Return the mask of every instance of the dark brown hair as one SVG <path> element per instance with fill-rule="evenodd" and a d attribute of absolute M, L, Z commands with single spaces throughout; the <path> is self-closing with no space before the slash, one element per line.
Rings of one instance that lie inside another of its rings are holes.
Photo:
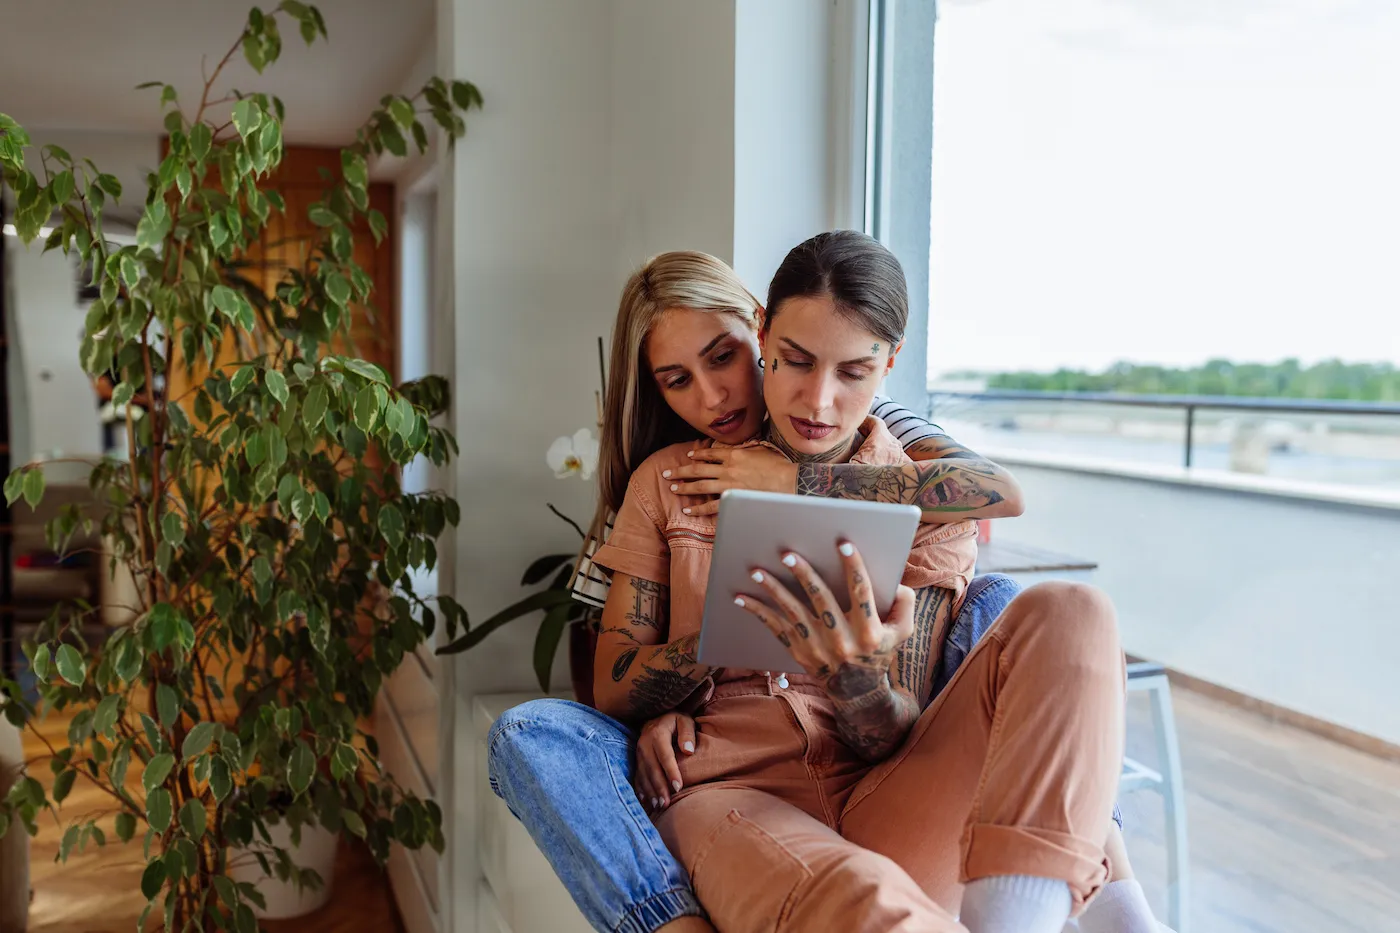
<path fill-rule="evenodd" d="M 840 315 L 883 339 L 891 351 L 902 340 L 908 317 L 907 285 L 901 265 L 889 250 L 872 237 L 856 231 L 839 230 L 819 234 L 793 248 L 784 259 L 770 283 L 763 329 L 767 331 L 787 300 L 802 297 L 830 297 Z"/>

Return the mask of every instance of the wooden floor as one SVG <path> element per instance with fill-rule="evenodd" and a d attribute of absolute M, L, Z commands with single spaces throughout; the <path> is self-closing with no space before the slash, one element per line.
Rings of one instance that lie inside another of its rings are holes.
<path fill-rule="evenodd" d="M 54 862 L 64 830 L 49 816 L 40 821 L 40 832 L 31 845 L 31 902 L 29 933 L 132 933 L 145 903 L 139 889 L 141 870 L 139 837 L 128 846 L 117 843 L 100 848 L 90 844 L 85 852 L 71 854 L 67 864 Z M 301 919 L 263 922 L 263 929 L 272 933 L 402 933 L 403 929 L 386 877 L 378 868 L 366 848 L 342 841 L 337 857 L 331 900 L 322 910 Z M 108 810 L 112 800 L 90 782 L 79 779 L 61 809 L 66 821 Z M 32 761 L 47 751 L 37 738 L 27 731 L 24 736 L 25 759 Z M 46 760 L 31 763 L 30 772 L 49 789 L 54 778 Z M 54 739 L 66 733 L 66 718 L 47 723 L 44 731 Z M 110 813 L 102 824 L 110 841 L 115 839 Z M 128 783 L 139 793 L 139 777 L 132 776 Z M 158 919 L 148 920 L 148 929 L 159 928 Z"/>
<path fill-rule="evenodd" d="M 1400 763 L 1386 762 L 1199 695 L 1177 690 L 1174 695 L 1187 787 L 1192 876 L 1191 933 L 1400 933 Z M 116 845 L 74 856 L 65 867 L 52 862 L 62 831 L 47 820 L 33 846 L 31 933 L 130 933 L 140 912 L 138 849 Z M 326 909 L 302 920 L 266 924 L 273 933 L 326 933 L 403 930 L 386 880 L 363 849 L 343 845 L 339 855 L 334 896 Z M 1136 869 L 1159 916 L 1165 918 L 1163 824 L 1160 800 L 1152 791 L 1138 791 L 1123 799 L 1129 849 Z M 1129 752 L 1147 764 L 1153 764 L 1145 696 L 1132 695 L 1129 710 Z M 106 806 L 99 793 L 80 780 L 64 808 L 71 816 Z M 46 763 L 31 771 L 43 781 L 52 780 Z M 38 743 L 27 736 L 26 753 L 39 755 Z"/>
<path fill-rule="evenodd" d="M 1187 788 L 1191 877 L 1190 933 L 1400 933 L 1400 763 L 1383 761 L 1305 732 L 1196 694 L 1173 690 Z M 1160 796 L 1146 789 L 1127 795 L 1122 803 L 1129 854 L 1159 918 L 1165 919 L 1163 821 Z M 1146 696 L 1133 694 L 1129 706 L 1129 754 L 1150 765 L 1153 757 Z"/>

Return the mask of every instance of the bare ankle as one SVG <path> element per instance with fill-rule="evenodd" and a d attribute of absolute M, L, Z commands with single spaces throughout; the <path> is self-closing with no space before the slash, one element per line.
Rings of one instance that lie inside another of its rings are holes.
<path fill-rule="evenodd" d="M 685 916 L 677 919 L 659 928 L 658 933 L 717 933 L 714 927 L 704 918 L 692 916 Z"/>

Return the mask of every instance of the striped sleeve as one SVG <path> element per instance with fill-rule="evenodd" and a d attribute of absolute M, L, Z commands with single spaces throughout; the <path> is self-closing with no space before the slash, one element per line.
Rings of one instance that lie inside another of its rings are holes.
<path fill-rule="evenodd" d="M 604 527 L 602 542 L 595 538 L 589 540 L 584 556 L 580 559 L 571 587 L 572 595 L 574 599 L 587 605 L 601 609 L 605 605 L 611 581 L 606 572 L 591 560 L 601 544 L 606 542 L 612 531 L 615 517 L 610 515 Z"/>
<path fill-rule="evenodd" d="M 948 436 L 942 428 L 888 398 L 877 396 L 873 401 L 871 413 L 883 420 L 892 434 L 906 449 L 914 444 L 931 437 Z"/>

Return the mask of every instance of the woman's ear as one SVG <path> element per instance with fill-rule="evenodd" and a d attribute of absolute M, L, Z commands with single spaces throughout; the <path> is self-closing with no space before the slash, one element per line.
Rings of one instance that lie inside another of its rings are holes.
<path fill-rule="evenodd" d="M 899 341 L 890 353 L 885 365 L 884 371 L 884 375 L 888 375 L 894 366 L 895 360 L 903 346 L 903 341 Z"/>

